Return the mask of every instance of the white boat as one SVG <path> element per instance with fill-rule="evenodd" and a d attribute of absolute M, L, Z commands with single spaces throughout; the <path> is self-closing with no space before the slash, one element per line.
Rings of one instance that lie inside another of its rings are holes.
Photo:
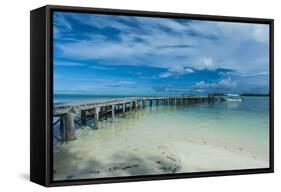
<path fill-rule="evenodd" d="M 227 94 L 224 96 L 219 97 L 222 98 L 220 99 L 224 101 L 237 102 L 241 102 L 242 100 L 239 94 Z"/>

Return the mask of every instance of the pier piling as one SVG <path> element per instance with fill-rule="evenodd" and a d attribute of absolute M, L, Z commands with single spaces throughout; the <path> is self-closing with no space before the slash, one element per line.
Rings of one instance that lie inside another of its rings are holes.
<path fill-rule="evenodd" d="M 60 118 L 60 132 L 61 140 L 64 141 L 66 140 L 65 125 L 65 117 L 63 114 Z"/>
<path fill-rule="evenodd" d="M 126 110 L 126 105 L 124 101 L 122 104 L 122 113 L 125 114 Z"/>
<path fill-rule="evenodd" d="M 76 138 L 75 135 L 75 131 L 74 118 L 74 114 L 71 112 L 70 112 L 66 114 L 65 119 L 66 135 L 66 140 L 74 140 Z"/>
<path fill-rule="evenodd" d="M 86 115 L 86 111 L 82 110 L 81 113 L 81 124 L 82 126 L 86 126 L 86 119 L 87 119 Z"/>
<path fill-rule="evenodd" d="M 100 108 L 98 107 L 95 108 L 95 113 L 94 126 L 93 128 L 96 129 L 98 129 L 99 117 Z"/>
<path fill-rule="evenodd" d="M 115 106 L 113 104 L 111 109 L 112 111 L 111 110 L 112 113 L 112 120 L 114 118 L 115 114 Z"/>

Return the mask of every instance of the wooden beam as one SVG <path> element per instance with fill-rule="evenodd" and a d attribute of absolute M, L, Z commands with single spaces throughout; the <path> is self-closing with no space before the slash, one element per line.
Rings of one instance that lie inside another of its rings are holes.
<path fill-rule="evenodd" d="M 54 124 L 53 122 L 53 126 L 55 126 L 59 121 L 60 123 L 60 117 Z"/>

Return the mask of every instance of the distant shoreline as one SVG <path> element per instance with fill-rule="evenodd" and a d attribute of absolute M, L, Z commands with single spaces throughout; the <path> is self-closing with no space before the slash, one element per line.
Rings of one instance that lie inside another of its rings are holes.
<path fill-rule="evenodd" d="M 265 94 L 253 93 L 243 93 L 245 94 L 240 94 L 240 96 L 257 96 L 262 97 L 271 96 L 269 94 Z"/>
<path fill-rule="evenodd" d="M 227 93 L 210 93 L 203 95 L 189 94 L 171 95 L 102 95 L 96 94 L 72 93 L 54 93 L 53 96 L 72 96 L 93 97 L 121 97 L 119 98 L 126 97 L 170 97 L 176 97 L 187 96 L 185 97 L 194 96 L 200 96 L 217 95 L 227 95 Z M 270 96 L 270 94 L 266 93 L 237 93 L 241 96 Z"/>
<path fill-rule="evenodd" d="M 61 104 L 66 102 L 81 101 L 91 100 L 104 99 L 115 99 L 119 98 L 120 99 L 130 97 L 196 97 L 209 96 L 207 95 L 173 95 L 157 96 L 153 96 L 141 95 L 143 96 L 137 95 L 112 95 L 101 95 L 87 94 L 89 95 L 83 94 L 73 93 L 67 94 L 55 93 L 53 96 L 53 100 L 55 104 Z M 271 95 L 264 93 L 241 93 L 240 96 L 245 97 L 268 97 Z M 208 95 L 221 96 L 225 96 L 228 94 L 222 93 L 211 93 Z"/>

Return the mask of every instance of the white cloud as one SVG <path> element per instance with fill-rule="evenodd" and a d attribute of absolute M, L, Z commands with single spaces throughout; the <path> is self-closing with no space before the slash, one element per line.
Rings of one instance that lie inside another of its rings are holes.
<path fill-rule="evenodd" d="M 61 35 L 59 34 L 67 31 L 72 30 L 72 26 L 70 22 L 65 18 L 65 15 L 61 14 L 56 14 L 55 12 L 54 17 L 54 33 L 55 37 L 59 35 Z"/>
<path fill-rule="evenodd" d="M 227 38 L 231 38 L 236 41 L 240 41 L 251 40 L 261 43 L 263 43 L 268 42 L 269 38 L 269 25 L 265 24 L 257 24 L 251 23 L 253 24 L 245 23 L 239 23 L 221 22 L 217 22 L 215 25 L 217 29 L 216 32 L 220 32 L 219 33 Z"/>
<path fill-rule="evenodd" d="M 162 73 L 161 74 L 160 72 L 159 77 L 164 78 L 172 77 L 174 74 L 170 72 L 164 72 Z"/>
<path fill-rule="evenodd" d="M 201 69 L 214 70 L 220 67 L 231 69 L 245 73 L 253 73 L 253 70 L 260 71 L 268 68 L 269 58 L 266 46 L 268 42 L 269 30 L 268 25 L 225 22 L 203 21 L 179 22 L 172 19 L 149 18 L 137 17 L 127 17 L 123 16 L 113 17 L 104 15 L 72 14 L 68 13 L 68 15 L 85 25 L 92 26 L 96 28 L 105 29 L 110 27 L 120 31 L 112 36 L 118 36 L 117 40 L 113 39 L 106 35 L 94 33 L 87 31 L 79 36 L 75 37 L 71 36 L 72 40 L 61 43 L 55 45 L 62 54 L 63 57 L 85 60 L 99 59 L 105 61 L 111 65 L 127 65 L 134 66 L 143 65 L 164 68 L 168 70 L 158 76 L 163 77 L 168 77 L 186 74 L 193 69 Z M 254 41 L 256 49 L 249 49 L 243 55 L 239 50 L 244 47 L 248 41 Z M 65 21 L 66 17 L 57 19 L 65 28 L 70 30 L 72 26 Z M 176 65 L 180 70 L 183 68 L 190 68 L 183 72 L 172 71 Z M 256 64 L 261 60 L 266 61 L 262 64 Z M 191 45 L 185 47 L 180 45 Z"/>
<path fill-rule="evenodd" d="M 237 83 L 232 81 L 231 78 L 226 78 L 228 79 L 224 79 L 217 81 L 219 82 L 207 83 L 204 81 L 197 82 L 197 83 L 192 86 L 193 87 L 191 88 L 204 90 L 209 89 L 215 90 L 218 89 L 230 89 L 235 88 L 237 87 Z"/>
<path fill-rule="evenodd" d="M 104 70 L 112 70 L 115 68 L 101 66 L 91 66 L 89 67 L 93 69 Z"/>
<path fill-rule="evenodd" d="M 253 32 L 253 36 L 255 40 L 262 43 L 269 42 L 269 26 L 265 25 L 259 25 L 255 27 Z"/>
<path fill-rule="evenodd" d="M 169 68 L 167 72 L 160 73 L 159 76 L 159 77 L 163 78 L 172 77 L 177 77 L 188 74 L 193 73 L 194 71 L 193 69 L 184 67 L 182 66 L 176 65 L 171 68 Z"/>
<path fill-rule="evenodd" d="M 193 69 L 189 68 L 185 68 L 185 72 L 188 73 L 193 73 L 195 71 Z"/>
<path fill-rule="evenodd" d="M 136 82 L 123 80 L 121 81 L 111 82 L 103 83 L 103 86 L 107 87 L 118 88 L 126 89 L 127 88 L 135 88 L 137 87 L 135 83 Z"/>
<path fill-rule="evenodd" d="M 214 63 L 214 62 L 212 58 L 213 57 L 204 57 L 200 58 L 200 63 L 198 67 L 200 68 L 198 69 L 206 69 L 213 70 L 219 67 Z"/>
<path fill-rule="evenodd" d="M 64 15 L 60 14 L 55 14 L 54 16 L 55 26 L 66 29 L 71 30 L 72 28 L 72 26 L 70 22 L 66 19 Z"/>
<path fill-rule="evenodd" d="M 263 72 L 252 73 L 244 74 L 240 74 L 241 77 L 248 77 L 263 76 L 267 76 L 270 74 L 266 71 L 261 71 Z"/>
<path fill-rule="evenodd" d="M 56 66 L 64 66 L 68 67 L 79 66 L 85 66 L 86 64 L 78 62 L 70 62 L 66 61 L 68 62 L 64 61 L 55 61 L 54 64 Z"/>

